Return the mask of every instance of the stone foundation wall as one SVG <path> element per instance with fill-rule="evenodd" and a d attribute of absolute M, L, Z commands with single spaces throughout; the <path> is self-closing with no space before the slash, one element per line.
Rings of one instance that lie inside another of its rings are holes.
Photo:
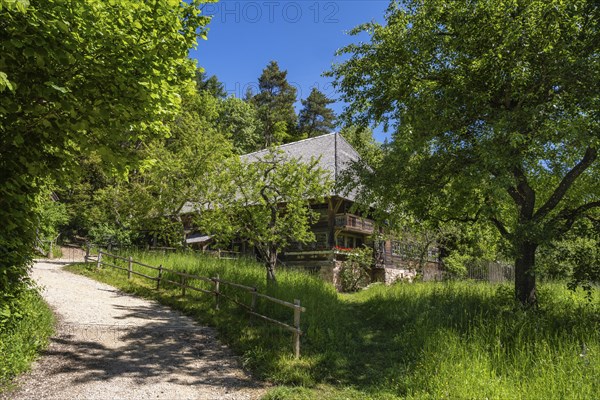
<path fill-rule="evenodd" d="M 412 282 L 416 275 L 416 270 L 412 268 L 409 267 L 405 268 L 387 268 L 374 270 L 371 278 L 373 282 L 382 282 L 389 286 L 399 281 L 405 281 Z M 342 289 L 340 277 L 340 272 L 344 261 L 333 261 L 329 263 L 320 263 L 320 265 L 314 267 L 314 273 L 325 281 L 333 284 L 337 291 L 341 291 Z"/>
<path fill-rule="evenodd" d="M 416 275 L 416 270 L 412 269 L 387 268 L 385 267 L 384 278 L 384 284 L 389 285 L 395 283 L 399 281 L 407 281 L 412 282 Z"/>
<path fill-rule="evenodd" d="M 341 284 L 339 275 L 342 265 L 342 261 L 335 261 L 331 264 L 326 266 L 321 266 L 319 272 L 319 277 L 325 281 L 333 284 L 337 291 L 341 291 Z"/>

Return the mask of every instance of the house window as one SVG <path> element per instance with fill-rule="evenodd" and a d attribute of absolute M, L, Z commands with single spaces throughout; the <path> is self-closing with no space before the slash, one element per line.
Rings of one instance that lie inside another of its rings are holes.
<path fill-rule="evenodd" d="M 439 257 L 439 249 L 436 247 L 429 247 L 427 253 L 427 257 L 429 261 L 437 261 Z"/>
<path fill-rule="evenodd" d="M 339 235 L 336 239 L 336 246 L 340 247 L 349 248 L 354 248 L 361 247 L 364 243 L 364 239 L 365 238 L 361 237 L 346 235 Z"/>
<path fill-rule="evenodd" d="M 314 248 L 317 250 L 322 250 L 327 248 L 328 246 L 328 234 L 325 232 L 316 232 L 315 235 L 315 239 Z"/>
<path fill-rule="evenodd" d="M 414 245 L 405 242 L 397 241 L 392 241 L 391 245 L 392 249 L 392 255 L 395 256 L 401 257 L 405 259 L 409 259 L 414 258 L 414 254 L 416 253 L 416 249 Z"/>

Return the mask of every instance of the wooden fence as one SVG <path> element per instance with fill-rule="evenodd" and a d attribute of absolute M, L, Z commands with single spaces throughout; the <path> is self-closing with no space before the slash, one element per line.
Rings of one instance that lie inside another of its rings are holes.
<path fill-rule="evenodd" d="M 124 257 L 99 250 L 95 261 L 97 270 L 103 265 L 117 269 L 127 271 L 128 279 L 131 279 L 132 275 L 137 275 L 156 282 L 156 290 L 160 290 L 161 284 L 168 283 L 180 287 L 182 296 L 186 297 L 186 290 L 190 290 L 214 296 L 215 302 L 214 307 L 218 311 L 221 298 L 231 301 L 244 309 L 250 314 L 286 329 L 292 332 L 295 358 L 300 357 L 300 338 L 302 334 L 300 323 L 301 312 L 306 312 L 305 308 L 301 306 L 300 300 L 295 299 L 293 304 L 258 292 L 257 288 L 223 280 L 219 276 L 213 277 L 206 277 L 177 271 L 165 268 L 161 265 L 153 266 L 136 261 L 131 257 Z M 293 310 L 293 325 L 290 325 L 257 312 L 257 298 L 262 298 L 266 300 L 289 308 Z M 249 292 L 251 296 L 251 304 L 245 304 L 222 292 L 222 285 L 231 286 Z M 133 269 L 134 264 L 148 268 L 157 272 L 156 276 L 149 276 Z M 212 290 L 207 290 L 190 284 L 189 280 L 199 280 L 212 284 Z M 165 272 L 179 277 L 179 281 L 170 280 L 165 277 Z M 127 267 L 119 266 L 116 260 L 121 260 L 127 263 Z M 86 256 L 86 262 L 92 259 L 88 249 Z M 105 261 L 108 257 L 112 258 L 112 263 Z"/>

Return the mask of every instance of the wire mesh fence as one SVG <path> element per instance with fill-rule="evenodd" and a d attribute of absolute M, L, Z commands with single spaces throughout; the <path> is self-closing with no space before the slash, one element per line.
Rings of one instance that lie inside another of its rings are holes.
<path fill-rule="evenodd" d="M 485 281 L 492 283 L 499 283 L 511 281 L 514 281 L 515 273 L 514 266 L 494 261 L 477 261 L 479 262 L 474 262 L 467 265 L 467 278 L 472 280 Z"/>

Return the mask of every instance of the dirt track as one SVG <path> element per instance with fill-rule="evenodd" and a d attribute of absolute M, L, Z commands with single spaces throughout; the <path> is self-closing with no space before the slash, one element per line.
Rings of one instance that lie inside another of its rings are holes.
<path fill-rule="evenodd" d="M 43 288 L 43 296 L 57 314 L 59 321 L 56 335 L 52 338 L 50 347 L 29 373 L 19 380 L 19 389 L 8 396 L 12 399 L 256 399 L 263 393 L 265 389 L 239 367 L 239 361 L 230 350 L 218 342 L 213 329 L 197 325 L 190 319 L 156 303 L 127 295 L 110 286 L 61 270 L 63 262 L 37 262 L 32 271 L 32 276 Z"/>

